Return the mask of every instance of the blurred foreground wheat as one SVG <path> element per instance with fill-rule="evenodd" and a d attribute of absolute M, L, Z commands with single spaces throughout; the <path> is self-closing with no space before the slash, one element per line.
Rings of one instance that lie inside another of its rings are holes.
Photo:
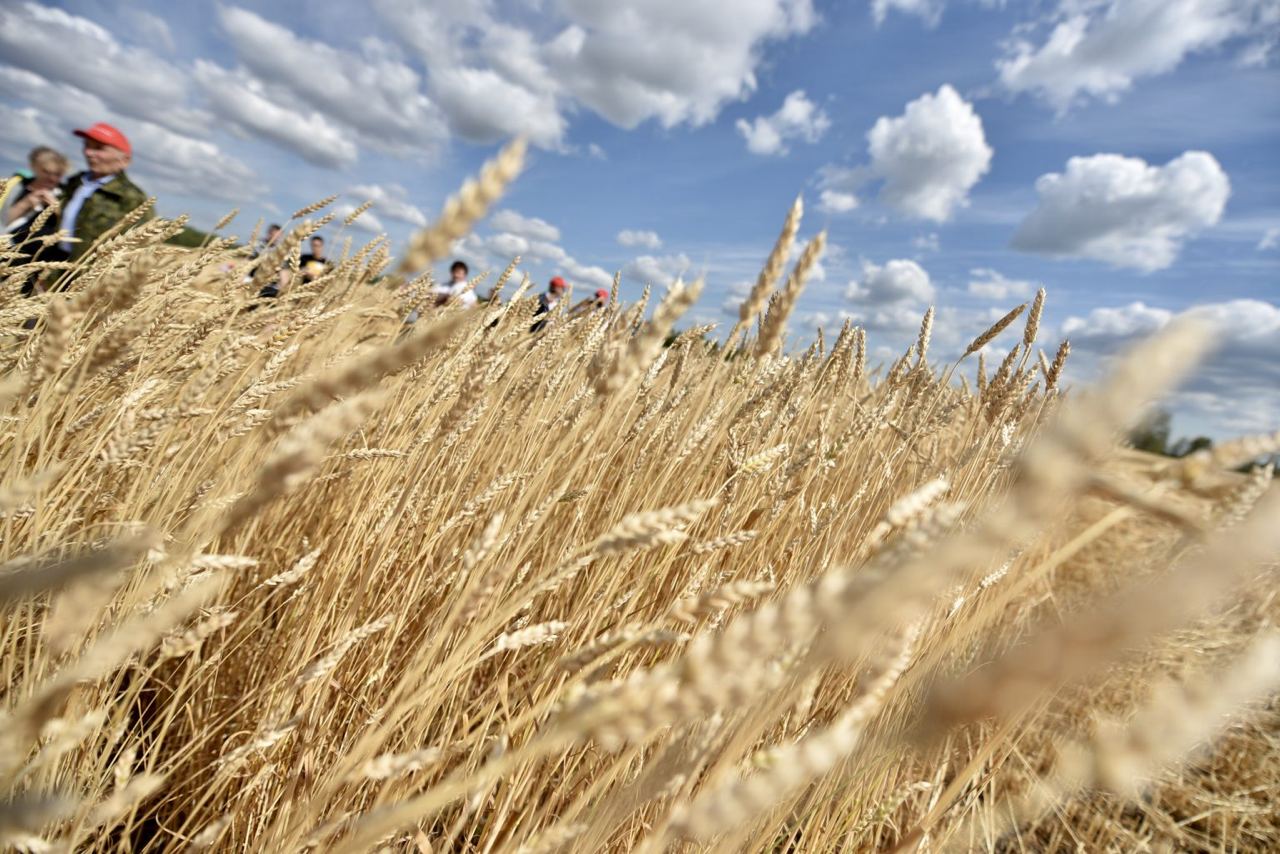
<path fill-rule="evenodd" d="M 699 287 L 676 285 L 653 311 L 617 304 L 530 335 L 528 282 L 509 301 L 468 312 L 434 308 L 406 335 L 399 320 L 420 303 L 423 280 L 372 283 L 389 262 L 383 240 L 346 254 L 331 273 L 265 304 L 244 281 L 268 276 L 228 240 L 185 255 L 161 247 L 166 222 L 113 237 L 67 277 L 68 290 L 25 300 L 15 294 L 28 269 L 4 267 L 0 511 L 0 840 L 20 850 L 477 851 L 725 850 L 729 851 L 1274 849 L 1280 841 L 1274 795 L 1280 780 L 1275 560 L 1280 548 L 1280 505 L 1265 468 L 1246 478 L 1221 471 L 1274 449 L 1275 438 L 1246 441 L 1175 464 L 1156 464 L 1117 445 L 1126 428 L 1200 358 L 1207 330 L 1177 326 L 1120 362 L 1102 385 L 1061 396 L 1062 360 L 1036 354 L 1041 295 L 1024 328 L 1016 311 L 974 343 L 1023 333 L 1007 360 L 969 387 L 969 365 L 929 362 L 930 313 L 916 345 L 889 366 L 868 366 L 864 332 L 852 327 L 796 356 L 778 346 L 817 242 L 770 301 L 786 251 L 774 252 L 726 351 L 696 330 L 669 336 Z M 802 210 L 797 202 L 782 233 L 789 246 Z M 739 336 L 769 302 L 757 338 Z"/>

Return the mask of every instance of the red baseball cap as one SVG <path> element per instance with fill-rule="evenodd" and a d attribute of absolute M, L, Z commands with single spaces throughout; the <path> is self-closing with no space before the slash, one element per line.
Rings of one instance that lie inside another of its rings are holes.
<path fill-rule="evenodd" d="M 562 277 L 556 276 L 551 279 L 549 284 L 552 289 L 566 289 L 566 283 Z"/>
<path fill-rule="evenodd" d="M 81 137 L 94 140 L 101 143 L 118 149 L 131 156 L 131 146 L 127 138 L 122 132 L 113 126 L 105 123 L 99 122 L 86 129 L 74 129 L 74 134 Z"/>

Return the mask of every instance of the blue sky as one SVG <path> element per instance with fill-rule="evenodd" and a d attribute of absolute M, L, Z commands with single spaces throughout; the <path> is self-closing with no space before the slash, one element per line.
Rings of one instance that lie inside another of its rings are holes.
<path fill-rule="evenodd" d="M 526 172 L 490 219 L 457 248 L 475 269 L 501 268 L 515 251 L 539 283 L 559 272 L 579 288 L 598 288 L 621 269 L 626 299 L 679 273 L 708 277 L 695 319 L 727 326 L 745 284 L 753 280 L 795 195 L 806 199 L 802 239 L 828 229 L 828 251 L 791 324 L 795 344 L 850 317 L 867 327 L 876 355 L 888 358 L 908 346 L 926 306 L 937 304 L 936 353 L 957 354 L 993 317 L 1047 287 L 1045 349 L 1071 338 L 1075 378 L 1090 377 L 1111 353 L 1189 309 L 1223 320 L 1233 329 L 1218 357 L 1176 398 L 1176 432 L 1221 435 L 1280 427 L 1280 0 L 737 0 L 524 0 L 224 3 L 0 2 L 0 159 L 15 166 L 35 143 L 53 143 L 79 159 L 70 128 L 103 119 L 117 123 L 135 142 L 134 176 L 169 215 L 188 211 L 205 228 L 235 205 L 243 212 L 230 231 L 245 236 L 259 216 L 272 221 L 333 192 L 344 210 L 373 198 L 371 214 L 337 237 L 363 242 L 384 231 L 397 244 L 438 212 L 445 198 L 513 133 L 526 133 L 534 144 Z"/>

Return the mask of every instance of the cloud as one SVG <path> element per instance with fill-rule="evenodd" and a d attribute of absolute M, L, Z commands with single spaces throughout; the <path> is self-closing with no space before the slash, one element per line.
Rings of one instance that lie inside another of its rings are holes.
<path fill-rule="evenodd" d="M 453 249 L 456 254 L 478 265 L 502 269 L 517 255 L 522 258 L 517 278 L 528 272 L 536 281 L 548 280 L 552 275 L 563 275 L 574 287 L 595 289 L 612 287 L 613 276 L 601 267 L 583 263 L 571 255 L 558 243 L 560 230 L 544 220 L 524 216 L 510 209 L 496 212 L 489 220 L 490 233 L 482 234 L 474 232 L 455 242 Z"/>
<path fill-rule="evenodd" d="M 828 235 L 822 252 L 809 268 L 806 281 L 811 283 L 825 281 L 827 277 L 826 263 L 830 262 L 840 264 L 845 256 L 845 249 Z M 815 235 L 798 235 L 791 246 L 787 260 L 788 269 L 783 274 L 788 275 Z"/>
<path fill-rule="evenodd" d="M 343 129 L 330 122 L 323 114 L 314 110 L 304 112 L 284 106 L 271 98 L 261 82 L 243 69 L 227 70 L 201 59 L 195 62 L 194 76 L 213 110 L 242 135 L 258 137 L 299 155 L 309 162 L 323 167 L 338 168 L 354 164 L 358 156 L 358 146 Z"/>
<path fill-rule="evenodd" d="M 850 282 L 844 295 L 850 300 L 875 305 L 893 304 L 908 302 L 928 302 L 934 299 L 935 289 L 927 272 L 917 262 L 907 259 L 893 259 L 880 266 L 868 261 L 863 261 L 861 278 Z"/>
<path fill-rule="evenodd" d="M 823 189 L 820 193 L 818 206 L 820 211 L 833 214 L 845 213 L 853 210 L 858 207 L 859 202 L 857 196 L 852 193 L 828 189 Z"/>
<path fill-rule="evenodd" d="M 1267 251 L 1280 247 L 1280 227 L 1272 227 L 1267 229 L 1259 241 L 1256 247 L 1257 251 Z"/>
<path fill-rule="evenodd" d="M 725 297 L 721 304 L 720 309 L 722 314 L 736 318 L 739 313 L 739 308 L 749 295 L 755 283 L 753 280 L 737 280 L 729 285 L 725 292 Z"/>
<path fill-rule="evenodd" d="M 1058 20 L 1042 45 L 1037 45 L 1024 38 L 1015 38 L 1007 48 L 1007 55 L 996 63 L 1002 86 L 1014 93 L 1028 92 L 1040 96 L 1061 113 L 1080 101 L 1095 97 L 1112 103 L 1131 88 L 1137 79 L 1167 73 L 1177 67 L 1188 55 L 1209 51 L 1235 38 L 1252 33 L 1265 38 L 1274 37 L 1280 18 L 1275 11 L 1274 0 L 1108 0 L 1089 2 L 1064 2 L 1059 6 Z"/>
<path fill-rule="evenodd" d="M 908 104 L 902 117 L 880 117 L 868 134 L 868 145 L 871 158 L 870 172 L 885 180 L 879 198 L 908 216 L 939 221 L 948 220 L 957 206 L 968 205 L 967 193 L 989 169 L 993 151 L 986 141 L 981 119 L 950 85 L 943 85 L 936 94 L 926 94 Z"/>
<path fill-rule="evenodd" d="M 871 9 L 874 20 L 877 26 L 882 24 L 891 10 L 920 17 L 930 26 L 935 26 L 940 19 L 945 0 L 871 0 Z"/>
<path fill-rule="evenodd" d="M 176 43 L 168 24 L 159 16 L 138 8 L 127 8 L 122 11 L 122 16 L 127 26 L 139 36 L 142 42 L 156 46 L 169 53 L 173 53 L 176 49 Z"/>
<path fill-rule="evenodd" d="M 976 268 L 969 271 L 972 277 L 966 289 L 970 295 L 986 299 L 1001 300 L 1028 296 L 1040 286 L 1036 283 L 1026 280 L 1009 279 L 997 271 L 989 268 Z"/>
<path fill-rule="evenodd" d="M 830 127 L 830 119 L 823 110 L 807 98 L 804 90 L 796 90 L 787 95 L 781 107 L 770 116 L 760 116 L 749 122 L 743 119 L 737 121 L 735 127 L 746 141 L 748 150 L 754 154 L 767 155 L 784 155 L 788 152 L 787 141 L 800 140 L 809 143 L 817 142 Z"/>
<path fill-rule="evenodd" d="M 940 250 L 940 242 L 939 235 L 935 232 L 931 232 L 926 234 L 918 235 L 912 240 L 912 246 L 920 251 L 936 252 Z"/>
<path fill-rule="evenodd" d="M 1138 301 L 1122 307 L 1101 307 L 1093 309 L 1085 317 L 1075 316 L 1068 317 L 1062 325 L 1062 334 L 1076 341 L 1103 338 L 1131 338 L 1150 334 L 1160 329 L 1172 319 L 1174 313 L 1168 310 L 1149 306 L 1144 302 Z"/>
<path fill-rule="evenodd" d="M 535 144 L 548 148 L 559 148 L 568 123 L 560 113 L 554 93 L 534 91 L 511 81 L 490 68 L 435 68 L 430 74 L 430 89 L 438 105 L 448 117 L 451 128 L 463 138 L 473 142 L 490 143 L 518 134 L 525 134 Z"/>
<path fill-rule="evenodd" d="M 921 308 L 905 304 L 891 304 L 873 310 L 853 313 L 853 317 L 861 322 L 868 328 L 886 332 L 913 333 L 918 331 L 924 312 Z"/>
<path fill-rule="evenodd" d="M 316 110 L 330 122 L 343 125 L 359 137 L 360 142 L 374 149 L 400 156 L 420 156 L 434 152 L 447 137 L 448 129 L 438 108 L 422 90 L 420 74 L 395 56 L 389 45 L 375 38 L 364 39 L 360 55 L 302 37 L 243 8 L 227 6 L 217 8 L 219 21 L 244 68 L 261 82 L 263 96 L 294 112 Z"/>
<path fill-rule="evenodd" d="M 558 228 L 544 220 L 536 217 L 526 217 L 513 210 L 503 209 L 494 213 L 490 219 L 490 227 L 495 230 L 519 236 L 531 241 L 542 241 L 554 243 L 559 241 L 561 234 Z"/>
<path fill-rule="evenodd" d="M 385 233 L 386 229 L 382 222 L 372 210 L 365 210 L 349 227 L 358 229 L 371 234 Z M 356 205 L 346 202 L 336 204 L 333 210 L 337 218 L 344 220 L 355 211 Z"/>
<path fill-rule="evenodd" d="M 655 250 L 661 248 L 662 242 L 658 234 L 650 230 L 640 230 L 624 229 L 618 232 L 616 239 L 619 244 L 626 247 L 642 247 Z"/>
<path fill-rule="evenodd" d="M 452 132 L 471 142 L 488 143 L 521 133 L 537 146 L 558 150 L 564 149 L 563 139 L 567 126 L 563 88 L 547 66 L 545 45 L 539 43 L 529 31 L 501 22 L 491 15 L 489 3 L 471 1 L 425 5 L 412 0 L 375 0 L 373 7 L 402 44 L 418 55 L 427 69 L 427 90 Z"/>
<path fill-rule="evenodd" d="M 678 276 L 687 275 L 692 265 L 690 258 L 683 253 L 673 255 L 659 256 L 644 255 L 637 257 L 623 267 L 622 272 L 623 276 L 640 284 L 666 286 L 672 283 Z"/>
<path fill-rule="evenodd" d="M 712 122 L 726 103 L 743 98 L 757 88 L 755 73 L 764 43 L 809 32 L 817 19 L 810 0 L 741 0 L 728 15 L 716 0 L 650 0 L 644 3 L 617 4 L 583 0 L 561 0 L 542 29 L 553 29 L 544 39 L 501 18 L 487 0 L 426 5 L 408 0 L 375 0 L 374 7 L 401 43 L 420 56 L 427 69 L 427 89 L 435 106 L 457 135 L 485 143 L 519 131 L 544 147 L 565 150 L 566 114 L 583 107 L 628 130 L 651 118 L 668 128 L 685 123 L 696 126 Z M 599 146 L 591 145 L 592 157 L 604 154 Z"/>
<path fill-rule="evenodd" d="M 94 96 L 120 116 L 149 121 L 183 133 L 199 133 L 209 128 L 208 115 L 186 107 L 187 77 L 180 69 L 144 49 L 126 46 L 102 27 L 85 18 L 54 8 L 26 2 L 0 4 L 0 54 L 5 62 L 31 72 L 52 83 L 66 84 Z M 81 122 L 93 119 L 82 115 Z"/>
<path fill-rule="evenodd" d="M 609 289 L 613 286 L 614 276 L 599 266 L 583 264 L 572 257 L 566 256 L 561 263 L 561 267 L 567 275 L 570 283 L 574 285 L 584 285 L 593 290 L 602 288 Z"/>
<path fill-rule="evenodd" d="M 55 138 L 53 129 L 49 126 L 43 113 L 32 107 L 16 107 L 0 102 L 0 154 L 12 161 L 25 163 L 27 154 L 31 148 L 41 144 L 48 144 L 48 140 Z"/>
<path fill-rule="evenodd" d="M 591 0 L 564 0 L 560 5 L 571 21 L 546 47 L 547 62 L 566 91 L 614 124 L 629 129 L 652 117 L 668 128 L 685 122 L 696 126 L 712 122 L 727 101 L 741 99 L 757 87 L 755 72 L 762 43 L 808 32 L 817 21 L 811 0 L 740 0 L 729 10 L 718 0 L 684 0 L 680 2 L 602 3 Z"/>
<path fill-rule="evenodd" d="M 369 200 L 374 201 L 373 210 L 390 219 L 424 228 L 428 223 L 427 216 L 417 207 L 407 200 L 408 192 L 405 188 L 397 184 L 362 184 L 353 186 L 348 191 L 349 195 L 360 201 Z"/>
<path fill-rule="evenodd" d="M 1218 350 L 1194 371 L 1184 389 L 1171 398 L 1177 412 L 1198 418 L 1202 427 L 1217 432 L 1272 432 L 1280 422 L 1280 400 L 1273 392 L 1280 383 L 1280 306 L 1259 300 L 1239 299 L 1197 306 L 1181 313 L 1137 302 L 1123 306 L 1094 309 L 1086 315 L 1069 317 L 1061 327 L 1073 344 L 1073 360 L 1081 357 L 1087 374 L 1100 361 L 1128 347 L 1135 339 L 1151 334 L 1182 314 L 1207 320 L 1218 329 Z"/>
<path fill-rule="evenodd" d="M 1184 240 L 1220 221 L 1231 189 L 1227 175 L 1209 153 L 1190 151 L 1162 166 L 1151 166 L 1141 159 L 1109 154 L 1070 158 L 1064 173 L 1049 173 L 1036 180 L 1039 204 L 1020 225 L 1012 241 L 1014 248 L 1050 255 L 1083 257 L 1147 271 L 1163 269 L 1174 263 Z"/>

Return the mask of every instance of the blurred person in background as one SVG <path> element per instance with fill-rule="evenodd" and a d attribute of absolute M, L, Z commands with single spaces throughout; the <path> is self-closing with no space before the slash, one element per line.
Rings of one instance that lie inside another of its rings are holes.
<path fill-rule="evenodd" d="M 550 280 L 547 292 L 539 295 L 538 300 L 538 305 L 534 312 L 533 316 L 540 319 L 536 320 L 530 328 L 530 332 L 538 332 L 545 328 L 550 320 L 550 313 L 564 295 L 567 289 L 567 285 L 564 279 L 558 275 Z"/>
<path fill-rule="evenodd" d="M 573 306 L 568 313 L 568 317 L 572 318 L 591 313 L 603 308 L 607 303 L 610 295 L 610 291 L 602 288 L 595 291 L 592 296 L 583 299 Z"/>
<path fill-rule="evenodd" d="M 128 214 L 146 202 L 147 195 L 127 177 L 125 170 L 131 162 L 132 147 L 123 133 L 113 126 L 99 122 L 86 129 L 78 129 L 73 132 L 84 140 L 83 148 L 87 169 L 71 177 L 62 191 L 64 199 L 59 226 L 71 238 L 59 245 L 66 257 L 73 261 L 82 257 L 99 238 Z M 143 222 L 152 215 L 149 211 L 137 221 Z"/>
<path fill-rule="evenodd" d="M 468 289 L 469 266 L 462 260 L 455 260 L 450 267 L 450 280 L 446 283 L 438 283 L 431 286 L 430 293 L 435 295 L 434 303 L 439 307 L 455 301 L 465 308 L 475 307 L 478 303 L 478 299 L 473 289 Z"/>
<path fill-rule="evenodd" d="M 273 223 L 268 226 L 265 235 L 253 249 L 250 259 L 257 259 L 277 243 L 282 233 L 282 227 L 278 224 Z M 285 266 L 277 272 L 276 277 L 260 289 L 258 296 L 262 298 L 278 298 L 282 281 L 286 281 L 292 272 Z M 251 270 L 244 275 L 244 284 L 250 284 L 254 278 L 254 271 Z"/>
<path fill-rule="evenodd" d="M 455 302 L 465 308 L 472 308 L 479 304 L 474 289 L 468 289 L 469 266 L 463 260 L 454 260 L 450 267 L 450 281 L 443 283 L 434 283 L 428 291 L 432 296 L 431 303 L 438 308 Z M 420 312 L 416 308 L 406 317 L 405 323 L 414 324 L 420 316 Z"/>
<path fill-rule="evenodd" d="M 252 257 L 255 258 L 272 246 L 277 242 L 282 232 L 282 228 L 279 224 L 273 223 L 266 228 L 265 235 L 257 247 L 254 248 Z"/>
<path fill-rule="evenodd" d="M 29 155 L 30 174 L 20 175 L 21 183 L 11 196 L 12 200 L 3 213 L 4 232 L 9 236 L 11 246 L 25 256 L 23 263 L 62 259 L 57 247 L 38 242 L 40 238 L 55 234 L 58 229 L 58 217 L 53 215 L 62 198 L 62 180 L 69 166 L 67 158 L 52 148 L 41 146 L 32 150 Z M 40 273 L 33 273 L 21 285 L 20 292 L 23 297 L 33 295 Z M 52 207 L 53 211 L 42 217 L 41 213 Z"/>
<path fill-rule="evenodd" d="M 301 255 L 299 263 L 299 268 L 303 282 L 310 282 L 327 273 L 332 267 L 325 254 L 325 242 L 322 236 L 317 235 L 310 238 L 310 251 Z"/>

